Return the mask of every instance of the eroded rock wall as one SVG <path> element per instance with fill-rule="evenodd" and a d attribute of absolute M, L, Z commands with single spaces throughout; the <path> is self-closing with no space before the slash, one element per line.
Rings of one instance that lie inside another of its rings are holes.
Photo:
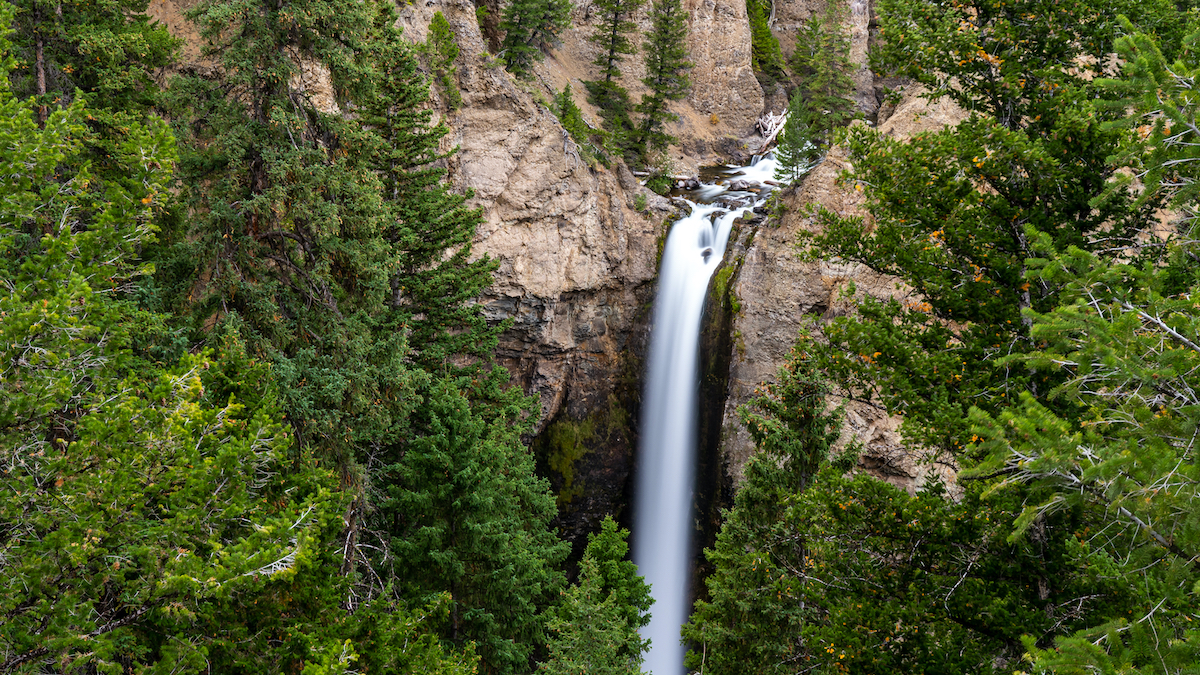
<path fill-rule="evenodd" d="M 798 234 L 819 227 L 812 207 L 821 207 L 843 216 L 868 218 L 862 194 L 851 184 L 839 183 L 839 177 L 850 165 L 843 149 L 835 147 L 799 186 L 781 194 L 782 213 L 759 227 L 745 252 L 731 292 L 736 296 L 740 309 L 733 321 L 734 344 L 722 430 L 721 448 L 727 479 L 735 483 L 740 480 L 744 463 L 754 451 L 754 444 L 735 411 L 751 398 L 760 382 L 772 382 L 803 328 L 814 338 L 813 349 L 823 349 L 821 329 L 832 319 L 852 311 L 853 302 L 843 293 L 852 282 L 860 294 L 912 300 L 910 289 L 859 264 L 805 259 L 796 245 Z M 858 441 L 865 447 L 860 467 L 882 479 L 911 490 L 919 489 L 934 470 L 950 481 L 952 476 L 923 462 L 921 450 L 904 445 L 899 434 L 900 419 L 866 402 L 846 402 L 846 427 L 840 442 Z M 899 104 L 883 112 L 888 116 L 879 126 L 880 132 L 901 138 L 960 122 L 966 115 L 950 102 L 940 101 L 932 105 L 920 97 L 922 90 L 913 86 L 904 92 Z"/>

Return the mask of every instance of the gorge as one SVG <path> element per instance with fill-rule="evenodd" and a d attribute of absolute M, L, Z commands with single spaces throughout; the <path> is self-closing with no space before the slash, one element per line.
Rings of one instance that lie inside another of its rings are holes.
<path fill-rule="evenodd" d="M 1199 0 L 0 0 L 0 674 L 607 675 L 1192 673 L 1200 661 L 1200 460 L 1200 241 Z"/>

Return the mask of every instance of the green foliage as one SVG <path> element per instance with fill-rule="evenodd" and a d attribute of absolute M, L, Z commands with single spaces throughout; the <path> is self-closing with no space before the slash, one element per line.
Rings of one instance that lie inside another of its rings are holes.
<path fill-rule="evenodd" d="M 481 371 L 480 359 L 486 360 L 494 351 L 497 338 L 504 325 L 489 326 L 475 300 L 491 282 L 497 262 L 485 255 L 473 260 L 471 244 L 482 217 L 479 210 L 464 207 L 467 196 L 451 192 L 443 182 L 446 170 L 436 163 L 449 155 L 438 152 L 439 144 L 448 131 L 444 124 L 431 126 L 432 112 L 424 107 L 428 92 L 400 33 L 391 29 L 393 15 L 386 11 L 378 21 L 375 54 L 374 95 L 362 101 L 363 119 L 379 136 L 372 138 L 367 165 L 381 178 L 383 227 L 374 240 L 359 232 L 369 246 L 381 246 L 380 255 L 386 256 L 382 272 L 387 274 L 387 306 L 391 316 L 380 326 L 386 331 L 397 325 L 409 330 L 409 356 L 414 363 L 430 373 L 477 374 Z M 472 357 L 466 365 L 452 366 L 464 357 Z"/>
<path fill-rule="evenodd" d="M 625 55 L 636 54 L 636 43 L 628 36 L 636 34 L 637 26 L 633 19 L 646 0 L 597 0 L 593 6 L 599 17 L 598 23 L 587 39 L 599 48 L 600 52 L 592 63 L 600 68 L 600 73 L 608 83 L 621 76 L 619 66 Z"/>
<path fill-rule="evenodd" d="M 462 384 L 440 380 L 420 391 L 425 403 L 414 413 L 412 437 L 404 443 L 383 475 L 384 493 L 378 503 L 381 521 L 389 528 L 396 582 L 403 596 L 421 600 L 432 592 L 449 591 L 454 599 L 442 634 L 454 644 L 474 642 L 486 666 L 494 673 L 526 673 L 534 647 L 542 640 L 544 618 L 541 613 L 558 595 L 564 580 L 558 568 L 569 548 L 547 528 L 556 511 L 547 483 L 533 475 L 533 457 L 519 440 L 524 429 L 504 418 L 489 420 L 474 411 L 461 392 Z M 523 411 L 514 407 L 506 412 L 512 418 Z"/>
<path fill-rule="evenodd" d="M 126 132 L 135 129 L 158 99 L 157 76 L 176 54 L 180 41 L 170 36 L 165 27 L 146 18 L 147 0 L 114 0 L 103 2 L 61 2 L 45 0 L 17 0 L 14 20 L 5 25 L 14 29 L 11 38 L 13 53 L 19 60 L 10 74 L 12 90 L 18 97 L 36 102 L 36 117 L 41 124 L 52 110 L 65 107 L 81 96 L 89 107 L 89 116 L 81 121 L 90 133 L 80 134 L 96 180 L 126 180 L 124 167 L 109 160 L 128 139 Z"/>
<path fill-rule="evenodd" d="M 548 626 L 555 636 L 550 640 L 550 658 L 542 664 L 539 671 L 553 675 L 577 675 L 581 673 L 613 675 L 637 675 L 649 642 L 641 639 L 637 631 L 649 623 L 650 589 L 638 575 L 636 566 L 628 560 L 627 530 L 620 530 L 610 516 L 606 516 L 599 534 L 589 534 L 589 543 L 580 565 L 580 581 L 568 589 L 559 605 L 550 610 Z"/>
<path fill-rule="evenodd" d="M 752 66 L 761 83 L 765 85 L 786 80 L 785 61 L 778 41 L 771 29 L 769 23 L 773 4 L 768 0 L 746 0 L 746 7 L 751 35 L 751 60 Z"/>
<path fill-rule="evenodd" d="M 820 150 L 815 142 L 817 134 L 809 125 L 810 111 L 799 90 L 790 99 L 785 126 L 779 136 L 775 154 L 776 162 L 775 179 L 791 185 L 807 174 L 820 158 Z"/>
<path fill-rule="evenodd" d="M 616 81 L 621 75 L 619 67 L 625 56 L 636 53 L 636 44 L 629 36 L 636 34 L 637 26 L 633 19 L 646 0 L 601 0 L 595 5 L 599 13 L 599 20 L 588 40 L 597 45 L 600 51 L 593 63 L 600 68 L 601 80 L 584 82 L 589 100 L 599 112 L 604 128 L 609 133 L 609 142 L 623 154 L 631 154 L 635 127 L 630 115 L 634 107 L 627 91 Z"/>
<path fill-rule="evenodd" d="M 647 208 L 647 198 L 644 192 L 638 192 L 634 198 L 634 206 L 635 210 L 644 212 Z"/>
<path fill-rule="evenodd" d="M 1079 530 L 1098 524 L 1068 510 L 1039 525 L 1039 536 L 1028 541 L 1010 542 L 1013 521 L 1022 508 L 1021 494 L 984 502 L 984 485 L 968 483 L 953 501 L 935 478 L 914 495 L 864 474 L 848 475 L 859 459 L 853 448 L 830 456 L 840 425 L 840 413 L 828 409 L 826 386 L 817 378 L 813 360 L 797 350 L 778 380 L 740 412 L 761 452 L 746 465 L 745 478 L 714 549 L 706 553 L 716 569 L 707 581 L 710 600 L 699 603 L 684 634 L 699 648 L 688 656 L 691 667 L 704 661 L 706 672 L 873 672 L 980 673 L 1003 672 L 1022 654 L 1021 635 L 1030 633 L 1041 646 L 1065 628 L 1079 627 L 1082 612 L 1103 612 L 1110 617 L 1127 607 L 1125 592 L 1098 567 L 1079 567 L 1072 540 L 1045 536 L 1056 529 Z"/>
<path fill-rule="evenodd" d="M 1046 313 L 1028 311 L 1034 336 L 1045 347 L 1019 359 L 1032 367 L 1064 370 L 1067 379 L 1053 392 L 1086 412 L 1078 418 L 1064 417 L 1026 393 L 1018 405 L 993 416 L 974 409 L 971 416 L 988 459 L 971 473 L 1003 477 L 995 489 L 1001 495 L 1037 488 L 1044 491 L 1039 500 L 1029 500 L 1016 522 L 1014 537 L 1032 538 L 1041 523 L 1065 510 L 1087 510 L 1100 522 L 1092 531 L 1075 531 L 1077 566 L 1101 569 L 1128 586 L 1134 600 L 1131 612 L 1117 618 L 1098 616 L 1076 634 L 1060 639 L 1054 649 L 1029 644 L 1037 669 L 1052 672 L 1186 672 L 1200 659 L 1200 635 L 1194 615 L 1200 572 L 1194 561 L 1200 548 L 1200 518 L 1191 506 L 1200 487 L 1192 442 L 1200 420 L 1191 374 L 1200 364 L 1200 314 L 1193 299 L 1200 288 L 1194 264 L 1195 242 L 1187 241 L 1171 247 L 1171 265 L 1132 265 L 1073 248 L 1030 273 L 1032 278 L 1061 287 L 1058 304 Z M 1180 262 L 1188 268 L 1186 290 L 1176 294 L 1179 274 L 1171 268 Z"/>
<path fill-rule="evenodd" d="M 133 330 L 125 291 L 139 277 L 153 270 L 136 257 L 141 247 L 154 240 L 155 199 L 168 189 L 175 152 L 173 140 L 162 122 L 131 126 L 114 164 L 121 166 L 130 180 L 107 185 L 93 178 L 81 139 L 87 135 L 84 124 L 90 112 L 82 100 L 49 114 L 42 125 L 36 119 L 36 101 L 17 99 L 6 78 L 15 63 L 0 32 L 0 173 L 0 276 L 5 280 L 0 298 L 0 352 L 5 393 L 0 409 L 0 435 L 6 448 L 29 454 L 61 451 L 76 418 L 87 409 L 83 402 L 99 385 L 102 372 L 120 380 L 122 368 L 127 367 Z M 11 24 L 12 6 L 0 4 L 0 27 Z"/>
<path fill-rule="evenodd" d="M 815 148 L 809 153 L 814 156 L 830 144 L 832 131 L 848 123 L 856 116 L 853 98 L 854 84 L 849 74 L 853 68 L 849 58 L 850 40 L 844 28 L 847 9 L 845 3 L 829 2 L 820 16 L 814 16 L 798 31 L 795 49 L 789 63 L 797 85 L 789 105 L 789 122 L 794 124 L 794 134 L 807 133 L 808 140 Z"/>
<path fill-rule="evenodd" d="M 826 255 L 839 255 L 905 281 L 918 296 L 904 302 L 863 300 L 858 317 L 837 319 L 827 332 L 836 346 L 827 362 L 836 379 L 879 396 L 889 410 L 904 413 L 909 437 L 956 454 L 968 432 L 964 414 L 971 404 L 988 409 L 1004 408 L 1018 391 L 1051 387 L 1050 376 L 996 365 L 997 356 L 1032 348 L 1022 308 L 1045 309 L 1056 289 L 1024 280 L 1028 259 L 1039 256 L 1028 244 L 1036 232 L 1050 233 L 1058 250 L 1074 245 L 1100 249 L 1128 245 L 1153 222 L 1154 199 L 1139 201 L 1127 190 L 1110 190 L 1104 203 L 1094 202 L 1115 170 L 1104 161 L 1121 136 L 1102 123 L 1113 115 L 1096 108 L 1091 84 L 1031 90 L 1042 97 L 1010 101 L 1012 107 L 1036 114 L 1010 123 L 1020 125 L 1018 131 L 979 113 L 954 127 L 899 142 L 862 127 L 851 128 L 845 140 L 855 166 L 853 178 L 867 187 L 868 206 L 875 220 L 869 235 L 861 221 L 825 214 L 825 232 L 809 240 Z M 973 91 L 969 86 L 955 96 L 976 95 L 977 108 L 1000 105 L 988 99 L 990 85 L 985 82 Z"/>
<path fill-rule="evenodd" d="M 646 75 L 642 81 L 649 90 L 634 109 L 642 115 L 635 148 L 644 166 L 654 152 L 664 150 L 674 139 L 665 131 L 665 124 L 679 118 L 668 109 L 668 102 L 684 99 L 691 86 L 686 71 L 693 66 L 687 59 L 686 37 L 688 28 L 685 14 L 678 0 L 654 0 L 650 13 L 651 29 L 642 47 L 646 56 Z"/>
<path fill-rule="evenodd" d="M 845 138 L 854 168 L 845 178 L 866 192 L 873 225 L 824 212 L 822 233 L 807 238 L 811 254 L 857 261 L 914 289 L 904 299 L 860 299 L 856 315 L 836 319 L 823 330 L 830 346 L 812 357 L 847 397 L 874 399 L 904 418 L 905 438 L 932 451 L 932 462 L 973 469 L 959 486 L 944 486 L 933 477 L 913 496 L 865 476 L 848 476 L 853 461 L 832 461 L 799 496 L 790 496 L 777 540 L 803 544 L 805 558 L 785 565 L 768 556 L 770 578 L 755 578 L 759 564 L 724 563 L 711 606 L 700 605 L 694 640 L 707 639 L 707 668 L 722 658 L 710 640 L 723 641 L 732 664 L 762 658 L 760 669 L 793 672 L 1011 672 L 1029 651 L 1035 672 L 1183 672 L 1195 662 L 1195 634 L 1185 607 L 1195 606 L 1191 511 L 1171 499 L 1190 500 L 1190 420 L 1168 404 L 1192 355 L 1165 326 L 1190 341 L 1195 255 L 1185 246 L 1144 245 L 1163 192 L 1133 193 L 1107 160 L 1116 151 L 1186 182 L 1187 164 L 1172 165 L 1165 120 L 1154 137 L 1154 120 L 1125 121 L 1129 110 L 1150 113 L 1169 103 L 1187 109 L 1189 84 L 1174 85 L 1149 39 L 1134 37 L 1121 42 L 1135 80 L 1116 93 L 1094 77 L 1113 48 L 1119 11 L 1136 11 L 1128 30 L 1145 20 L 1165 27 L 1177 13 L 1171 3 L 1077 2 L 941 3 L 916 0 L 887 0 L 878 7 L 883 43 L 877 68 L 892 67 L 973 113 L 958 126 L 896 142 L 865 128 L 851 128 Z M 785 630 L 758 627 L 738 633 L 771 609 L 768 581 L 806 615 L 785 618 L 801 629 L 793 643 L 773 638 Z M 1133 129 L 1161 144 L 1145 151 Z M 1186 48 L 1173 72 L 1190 73 Z M 730 559 L 756 547 L 730 547 Z"/>
<path fill-rule="evenodd" d="M 604 142 L 604 134 L 591 128 L 584 120 L 580 109 L 574 102 L 569 82 L 560 93 L 556 94 L 554 101 L 554 112 L 565 129 L 578 146 L 582 159 L 590 165 L 597 161 L 606 162 L 607 159 L 602 149 Z"/>
<path fill-rule="evenodd" d="M 628 161 L 633 161 L 636 156 L 636 127 L 631 114 L 634 108 L 628 93 L 618 82 L 608 80 L 584 81 L 588 94 L 588 100 L 596 107 L 606 134 L 606 145 L 610 147 L 614 154 L 625 156 Z"/>
<path fill-rule="evenodd" d="M 544 47 L 555 42 L 559 33 L 570 26 L 571 0 L 510 0 L 502 11 L 499 27 L 505 34 L 501 45 L 503 58 L 509 71 L 522 78 L 529 79 L 532 75 L 533 62 L 542 60 Z"/>
<path fill-rule="evenodd" d="M 495 261 L 472 256 L 470 244 L 481 215 L 442 184 L 444 155 L 437 148 L 447 128 L 430 124 L 426 84 L 411 48 L 395 28 L 395 11 L 373 3 L 319 3 L 243 12 L 240 5 L 218 0 L 198 6 L 194 14 L 224 66 L 221 81 L 186 76 L 176 83 L 177 118 L 187 143 L 185 197 L 196 215 L 172 253 L 198 262 L 191 268 L 175 265 L 197 324 L 227 326 L 270 364 L 298 444 L 338 471 L 349 502 L 326 568 L 344 575 L 338 583 L 322 583 L 347 606 L 421 607 L 450 593 L 445 611 L 423 623 L 456 652 L 475 642 L 485 667 L 496 673 L 523 672 L 542 637 L 541 612 L 560 587 L 563 547 L 548 527 L 555 508 L 545 483 L 534 478 L 531 458 L 520 442 L 531 407 L 517 389 L 503 390 L 508 374 L 489 363 L 503 324 L 489 326 L 474 300 L 490 282 Z M 302 93 L 291 89 L 295 52 L 327 66 L 340 104 L 357 110 L 353 118 L 303 105 Z M 452 42 L 435 28 L 432 52 L 449 68 Z"/>
<path fill-rule="evenodd" d="M 454 63 L 459 53 L 459 48 L 455 41 L 452 27 L 441 12 L 437 11 L 431 20 L 425 46 L 426 51 L 430 54 L 431 69 L 441 85 L 447 97 L 448 107 L 452 110 L 458 109 L 463 104 L 457 84 L 457 70 Z"/>
<path fill-rule="evenodd" d="M 779 137 L 776 157 L 779 163 L 776 173 L 777 179 L 789 183 L 795 183 L 818 162 L 831 142 L 834 130 L 847 124 L 855 115 L 852 96 L 854 85 L 849 75 L 852 66 L 849 60 L 849 37 L 843 29 L 846 7 L 843 3 L 829 2 L 820 16 L 813 16 L 798 32 L 795 50 L 789 63 L 797 85 L 790 98 L 785 127 Z"/>
<path fill-rule="evenodd" d="M 787 366 L 779 372 L 779 380 L 738 410 L 739 416 L 750 430 L 759 451 L 745 466 L 745 478 L 737 493 L 733 509 L 727 513 L 715 548 L 705 552 L 715 571 L 706 580 L 710 600 L 699 601 L 682 635 L 700 650 L 688 653 L 688 666 L 715 673 L 772 672 L 800 672 L 797 660 L 806 650 L 799 636 L 807 613 L 801 601 L 801 580 L 795 575 L 804 569 L 807 554 L 803 534 L 795 531 L 787 520 L 790 504 L 807 485 L 836 438 L 840 415 L 826 410 L 825 389 L 802 352 L 794 351 Z"/>
<path fill-rule="evenodd" d="M 880 18 L 880 47 L 873 56 L 875 69 L 912 78 L 930 88 L 930 98 L 947 96 L 965 108 L 988 116 L 1008 130 L 1026 129 L 1033 137 L 1044 136 L 1061 121 L 1062 104 L 1073 100 L 1068 89 L 1084 87 L 1102 68 L 1111 53 L 1120 27 L 1117 17 L 1124 13 L 1137 25 L 1161 27 L 1164 32 L 1178 36 L 1184 24 L 1175 3 L 1170 0 L 1023 0 L 1001 3 L 990 0 L 969 0 L 950 7 L 933 0 L 881 0 L 877 11 Z M 1077 148 L 1073 154 L 1087 156 Z"/>
<path fill-rule="evenodd" d="M 339 607 L 345 593 L 335 546 L 347 500 L 328 471 L 318 467 L 309 454 L 292 452 L 268 366 L 248 355 L 235 334 L 226 333 L 218 353 L 191 354 L 169 364 L 151 364 L 133 351 L 134 335 L 161 321 L 130 302 L 131 281 L 151 271 L 140 251 L 153 240 L 154 199 L 168 188 L 174 145 L 163 123 L 130 126 L 115 162 L 130 180 L 101 184 L 88 173 L 87 153 L 79 141 L 90 111 L 81 100 L 48 114 L 41 128 L 35 120 L 36 101 L 15 99 L 5 76 L 13 61 L 0 43 L 0 146 L 0 266 L 6 282 L 0 300 L 4 396 L 0 406 L 0 442 L 6 450 L 0 471 L 3 554 L 0 558 L 0 669 L 5 672 L 344 673 L 350 662 L 406 664 L 410 669 L 466 675 L 472 668 L 471 656 L 446 654 L 428 633 L 420 616 L 399 606 L 372 606 L 352 617 Z M 0 25 L 11 22 L 11 7 L 0 4 Z"/>
<path fill-rule="evenodd" d="M 407 364 L 403 317 L 389 311 L 399 235 L 378 172 L 379 134 L 349 119 L 296 103 L 305 100 L 290 87 L 301 57 L 329 67 L 332 87 L 360 105 L 374 103 L 375 54 L 380 50 L 414 69 L 412 54 L 395 54 L 398 37 L 388 42 L 377 28 L 389 20 L 372 6 L 354 2 L 312 2 L 284 7 L 254 0 L 213 0 L 196 5 L 189 14 L 209 43 L 206 52 L 222 66 L 219 81 L 189 73 L 173 82 L 173 113 L 182 147 L 183 202 L 193 213 L 186 232 L 174 233 L 175 248 L 169 254 L 190 262 L 191 267 L 171 267 L 183 278 L 173 281 L 198 326 L 215 322 L 236 327 L 252 352 L 272 361 L 286 412 L 297 441 L 338 466 L 347 484 L 356 482 L 355 448 L 387 438 L 404 418 L 415 382 Z M 389 129 L 393 145 L 400 139 Z"/>

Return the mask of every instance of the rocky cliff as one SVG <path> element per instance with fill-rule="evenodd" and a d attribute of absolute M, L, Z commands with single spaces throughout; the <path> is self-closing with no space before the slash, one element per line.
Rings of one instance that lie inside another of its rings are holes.
<path fill-rule="evenodd" d="M 824 323 L 851 310 L 854 303 L 843 294 L 852 282 L 859 294 L 903 298 L 912 292 L 891 278 L 880 276 L 860 265 L 826 260 L 805 260 L 796 246 L 797 234 L 818 226 L 813 210 L 822 207 L 842 216 L 870 217 L 863 209 L 863 195 L 850 184 L 843 184 L 838 178 L 850 166 L 843 150 L 836 147 L 798 186 L 780 195 L 779 214 L 752 229 L 749 245 L 732 251 L 738 271 L 729 290 L 740 308 L 732 322 L 733 345 L 720 440 L 720 454 L 729 481 L 738 481 L 745 461 L 755 449 L 748 433 L 737 417 L 736 408 L 750 399 L 759 383 L 773 380 L 803 328 L 819 342 Z M 846 425 L 841 442 L 859 441 L 865 450 L 860 467 L 882 479 L 912 490 L 920 487 L 933 469 L 950 479 L 944 468 L 932 468 L 921 461 L 921 452 L 903 445 L 898 431 L 900 420 L 869 404 L 851 401 L 846 408 Z M 920 97 L 921 89 L 913 87 L 903 91 L 899 102 L 880 111 L 879 131 L 900 138 L 958 123 L 966 114 L 945 100 L 932 105 Z"/>
<path fill-rule="evenodd" d="M 474 250 L 500 261 L 495 283 L 480 300 L 491 320 L 512 320 L 497 353 L 519 386 L 540 399 L 542 415 L 533 444 L 559 495 L 563 533 L 579 543 L 607 512 L 620 514 L 633 461 L 641 375 L 661 240 L 676 211 L 669 202 L 646 191 L 624 167 L 589 166 L 582 162 L 545 102 L 569 82 L 588 120 L 599 117 L 584 99 L 582 82 L 594 76 L 595 47 L 587 40 L 597 17 L 589 0 L 579 0 L 573 11 L 573 24 L 528 81 L 516 81 L 490 53 L 495 47 L 494 18 L 500 6 L 493 0 L 478 0 L 493 16 L 481 25 L 476 3 L 465 0 L 421 0 L 398 7 L 401 24 L 413 43 L 424 42 L 432 16 L 439 11 L 448 19 L 460 48 L 456 80 L 463 104 L 451 111 L 434 86 L 432 106 L 451 129 L 445 146 L 459 148 L 446 167 L 455 186 L 475 192 L 472 202 L 486 214 Z M 723 436 L 719 461 L 734 478 L 751 447 L 732 413 L 758 382 L 773 375 L 803 322 L 841 311 L 838 290 L 849 280 L 884 291 L 886 283 L 847 266 L 799 262 L 791 246 L 796 230 L 809 226 L 798 206 L 816 202 L 847 213 L 859 208 L 856 195 L 833 184 L 842 159 L 834 153 L 786 202 L 790 208 L 778 226 L 747 225 L 741 269 L 733 288 L 742 310 L 723 319 L 733 332 L 713 345 L 730 351 L 729 394 L 718 429 Z M 681 141 L 667 153 L 675 173 L 689 174 L 754 147 L 753 124 L 767 108 L 777 111 L 787 102 L 778 94 L 766 98 L 752 70 L 750 35 L 744 0 L 683 0 L 688 14 L 693 87 L 689 98 L 672 105 L 680 119 L 668 129 Z M 877 96 L 866 60 L 870 11 L 866 0 L 846 0 L 857 70 L 856 83 L 860 108 L 873 112 Z M 883 461 L 897 445 L 894 423 L 869 410 L 851 410 L 851 424 Z M 777 0 L 774 28 L 786 51 L 794 42 L 795 29 L 821 9 L 825 0 Z M 196 0 L 152 0 L 149 12 L 186 40 L 185 57 L 198 59 L 198 35 L 181 15 Z M 320 67 L 305 65 L 298 85 L 334 109 L 336 102 Z M 644 91 L 642 58 L 636 54 L 623 65 L 624 83 L 635 101 Z M 646 31 L 648 8 L 643 8 L 637 23 Z"/>

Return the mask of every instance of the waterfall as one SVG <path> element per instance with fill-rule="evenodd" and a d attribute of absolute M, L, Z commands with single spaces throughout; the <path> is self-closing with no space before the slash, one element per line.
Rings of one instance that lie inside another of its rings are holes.
<path fill-rule="evenodd" d="M 689 615 L 693 519 L 694 468 L 696 461 L 698 394 L 699 332 L 709 280 L 723 258 L 733 222 L 750 207 L 731 210 L 718 205 L 692 204 L 692 212 L 672 225 L 663 251 L 653 322 L 640 425 L 639 464 L 634 507 L 633 557 L 640 573 L 652 587 L 652 619 L 641 635 L 653 641 L 642 670 L 653 675 L 683 675 L 685 650 L 680 641 L 680 628 Z M 765 159 L 750 167 L 736 167 L 737 180 L 756 182 L 773 178 L 774 159 Z M 696 192 L 710 199 L 726 191 L 724 185 L 705 185 Z"/>

